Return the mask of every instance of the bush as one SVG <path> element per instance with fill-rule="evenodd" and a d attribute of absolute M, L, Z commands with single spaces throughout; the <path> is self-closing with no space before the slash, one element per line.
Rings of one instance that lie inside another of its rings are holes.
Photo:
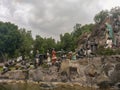
<path fill-rule="evenodd" d="M 97 51 L 96 53 L 99 55 L 109 55 L 107 56 L 111 55 L 115 55 L 120 54 L 120 49 L 113 49 L 107 48 L 107 49 L 102 46 L 100 46 Z"/>

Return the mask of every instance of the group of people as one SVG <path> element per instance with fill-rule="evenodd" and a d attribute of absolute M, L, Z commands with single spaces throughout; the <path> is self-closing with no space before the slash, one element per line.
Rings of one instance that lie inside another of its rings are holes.
<path fill-rule="evenodd" d="M 83 45 L 78 51 L 78 57 L 81 57 L 79 58 L 84 57 L 89 57 L 93 55 L 95 55 L 95 53 L 97 50 L 98 46 L 98 42 L 95 38 L 91 39 L 87 38 L 89 39 L 85 39 L 85 43 Z"/>
<path fill-rule="evenodd" d="M 50 67 L 50 65 L 54 65 L 57 59 L 55 48 L 54 50 L 53 48 L 51 53 L 48 49 L 46 54 L 39 54 L 39 53 L 38 49 L 36 52 L 35 59 L 35 67 L 36 67 L 43 64 L 43 60 L 47 59 L 47 63 Z"/>
<path fill-rule="evenodd" d="M 56 53 L 55 49 L 53 49 L 51 54 L 53 55 L 51 57 L 49 50 L 47 50 L 47 63 L 50 67 L 50 65 L 54 65 L 57 59 Z"/>

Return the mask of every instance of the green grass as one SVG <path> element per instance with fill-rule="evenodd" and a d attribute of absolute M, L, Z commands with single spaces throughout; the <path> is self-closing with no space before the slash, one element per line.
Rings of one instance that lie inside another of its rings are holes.
<path fill-rule="evenodd" d="M 3 69 L 3 67 L 0 67 L 0 73 Z"/>
<path fill-rule="evenodd" d="M 113 49 L 107 48 L 107 49 L 101 46 L 101 48 L 100 46 L 96 53 L 99 55 L 108 55 L 106 56 L 112 55 L 116 55 L 120 54 L 120 49 Z"/>

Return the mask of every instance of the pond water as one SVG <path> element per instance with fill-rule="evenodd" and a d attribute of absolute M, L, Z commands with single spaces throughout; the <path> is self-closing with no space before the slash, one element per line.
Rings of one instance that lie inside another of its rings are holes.
<path fill-rule="evenodd" d="M 29 83 L 30 84 L 26 83 L 23 84 L 19 83 L 15 84 L 17 83 L 8 83 L 10 84 L 6 83 L 2 83 L 1 85 L 0 83 L 0 90 L 100 90 L 100 89 L 86 88 L 81 87 L 77 85 L 75 86 L 66 85 L 62 85 L 52 88 L 44 88 L 37 84 L 33 84 Z M 105 90 L 105 89 L 104 88 L 104 90 Z M 110 89 L 109 88 L 109 90 L 110 90 Z"/>

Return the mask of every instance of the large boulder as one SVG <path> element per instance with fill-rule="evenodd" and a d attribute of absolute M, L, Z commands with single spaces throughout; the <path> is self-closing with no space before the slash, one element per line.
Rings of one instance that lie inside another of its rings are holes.
<path fill-rule="evenodd" d="M 5 79 L 10 79 L 19 80 L 23 80 L 27 79 L 28 71 L 16 70 L 12 71 L 9 71 L 4 74 L 2 74 L 1 73 L 0 78 Z"/>
<path fill-rule="evenodd" d="M 29 79 L 37 82 L 42 81 L 44 80 L 44 76 L 43 72 L 39 69 L 34 69 L 36 70 L 30 70 L 29 73 Z"/>
<path fill-rule="evenodd" d="M 118 63 L 117 65 L 116 63 L 115 70 L 111 73 L 110 80 L 115 83 L 116 83 L 120 82 L 120 63 Z"/>
<path fill-rule="evenodd" d="M 28 71 L 16 70 L 14 71 L 8 72 L 9 74 L 9 79 L 13 79 L 22 80 L 28 79 L 27 78 Z"/>
<path fill-rule="evenodd" d="M 31 70 L 29 72 L 29 79 L 35 81 L 40 82 L 38 81 L 49 82 L 53 82 L 58 81 L 59 78 L 58 77 L 57 67 L 56 66 L 52 66 L 48 68 L 42 68 L 42 67 L 37 69 Z"/>

